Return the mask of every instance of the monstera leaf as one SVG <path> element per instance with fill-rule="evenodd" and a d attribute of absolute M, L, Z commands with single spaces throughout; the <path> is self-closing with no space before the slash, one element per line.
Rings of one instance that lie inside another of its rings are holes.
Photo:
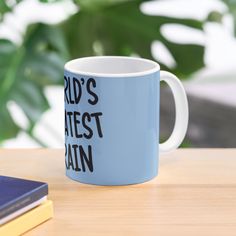
<path fill-rule="evenodd" d="M 0 40 L 0 142 L 13 137 L 17 135 L 20 130 L 27 132 L 32 138 L 37 139 L 33 135 L 33 129 L 43 112 L 50 108 L 44 93 L 44 87 L 51 85 L 63 84 L 63 65 L 66 60 L 78 57 L 94 55 L 136 55 L 147 58 L 154 59 L 151 52 L 151 45 L 153 41 L 158 40 L 162 42 L 169 50 L 176 62 L 176 68 L 168 68 L 164 65 L 161 65 L 163 69 L 168 69 L 183 78 L 187 78 L 190 74 L 203 67 L 203 56 L 204 50 L 203 46 L 191 44 L 178 44 L 171 41 L 164 37 L 160 32 L 163 25 L 175 23 L 201 30 L 202 28 L 202 22 L 190 19 L 181 19 L 164 16 L 152 16 L 143 14 L 140 9 L 140 4 L 144 2 L 143 0 L 73 0 L 78 6 L 79 11 L 62 23 L 58 25 L 49 25 L 37 24 L 29 26 L 26 33 L 23 37 L 23 41 L 21 45 L 16 45 L 7 40 Z M 21 109 L 29 121 L 29 125 L 26 129 L 21 127 L 15 122 L 14 115 L 9 112 L 9 101 L 15 102 Z M 14 6 L 6 5 L 11 1 L 0 1 L 0 22 L 4 13 L 11 11 Z M 61 0 L 38 0 L 46 4 Z M 15 4 L 21 0 L 15 0 Z"/>
<path fill-rule="evenodd" d="M 62 84 L 62 80 L 63 66 L 65 61 L 68 57 L 63 38 L 60 31 L 55 27 L 49 27 L 45 25 L 39 24 L 28 27 L 29 28 L 22 46 L 15 46 L 12 42 L 5 40 L 0 40 L 0 123 L 0 141 L 14 137 L 22 128 L 15 123 L 13 118 L 14 114 L 10 114 L 8 108 L 9 101 L 14 101 L 22 110 L 28 119 L 29 121 L 29 126 L 26 131 L 31 135 L 33 128 L 40 117 L 49 107 L 48 102 L 44 94 L 44 88 L 49 85 L 56 84 Z"/>
<path fill-rule="evenodd" d="M 163 16 L 152 16 L 143 14 L 140 10 L 140 4 L 145 1 L 135 0 L 131 1 L 119 0 L 100 0 L 96 1 L 86 0 L 77 0 L 82 9 L 62 25 L 67 41 L 69 44 L 70 53 L 73 58 L 97 54 L 97 47 L 100 54 L 107 55 L 126 55 L 137 54 L 142 57 L 153 59 L 151 51 L 151 43 L 155 40 L 159 40 L 168 48 L 175 60 L 177 65 L 173 70 L 161 64 L 162 68 L 170 70 L 183 78 L 204 66 L 203 59 L 204 50 L 203 46 L 190 44 L 180 44 L 174 43 L 165 38 L 160 32 L 160 28 L 164 25 L 173 23 L 188 26 L 197 29 L 202 29 L 202 22 L 190 19 L 181 19 Z"/>

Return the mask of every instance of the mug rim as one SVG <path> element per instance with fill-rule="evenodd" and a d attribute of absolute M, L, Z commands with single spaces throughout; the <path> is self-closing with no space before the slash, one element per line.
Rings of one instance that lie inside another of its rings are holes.
<path fill-rule="evenodd" d="M 65 71 L 87 76 L 104 77 L 110 78 L 133 77 L 138 77 L 148 75 L 160 71 L 160 65 L 156 62 L 149 59 L 136 57 L 122 56 L 90 56 L 88 57 L 83 57 L 74 59 L 67 62 L 66 63 L 64 67 Z M 73 68 L 77 63 L 82 61 L 97 60 L 101 60 L 104 59 L 113 59 L 111 60 L 118 59 L 122 59 L 139 62 L 146 63 L 153 67 L 150 69 L 143 70 L 138 72 L 118 73 L 108 73 L 92 72 L 84 71 L 79 69 Z"/>

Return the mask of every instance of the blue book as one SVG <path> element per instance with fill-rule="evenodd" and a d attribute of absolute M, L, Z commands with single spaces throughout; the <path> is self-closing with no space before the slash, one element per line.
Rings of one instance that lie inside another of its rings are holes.
<path fill-rule="evenodd" d="M 38 201 L 48 195 L 48 184 L 46 183 L 35 181 L 27 180 L 16 178 L 4 176 L 0 176 L 0 220 L 23 208 L 25 208 L 29 205 L 32 205 L 33 203 Z"/>

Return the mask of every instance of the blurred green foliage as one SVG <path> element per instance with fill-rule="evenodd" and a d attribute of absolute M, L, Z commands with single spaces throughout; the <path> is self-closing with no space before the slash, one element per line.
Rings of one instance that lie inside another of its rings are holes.
<path fill-rule="evenodd" d="M 236 37 L 236 0 L 223 0 L 224 3 L 228 6 L 228 10 L 229 12 L 232 16 L 234 20 L 234 33 Z"/>
<path fill-rule="evenodd" d="M 162 68 L 173 72 L 183 79 L 188 78 L 191 74 L 204 66 L 203 58 L 204 52 L 204 47 L 200 45 L 190 44 L 178 44 L 168 40 L 160 33 L 160 29 L 163 25 L 175 23 L 190 27 L 195 29 L 202 30 L 203 22 L 191 19 L 185 19 L 163 16 L 153 16 L 142 13 L 140 9 L 140 5 L 144 0 L 74 0 L 75 4 L 78 4 L 80 10 L 63 22 L 56 25 L 37 24 L 29 25 L 26 33 L 21 44 L 17 45 L 10 41 L 5 39 L 0 39 L 0 142 L 16 136 L 19 131 L 24 131 L 43 146 L 43 142 L 34 137 L 33 130 L 41 115 L 50 107 L 44 92 L 45 87 L 51 85 L 63 85 L 63 66 L 66 61 L 73 58 L 94 55 L 131 55 L 135 54 L 145 58 L 149 58 L 154 60 L 151 50 L 151 45 L 154 40 L 158 40 L 162 42 L 171 53 L 176 62 L 176 67 L 167 69 L 166 65 L 161 64 Z M 29 121 L 29 127 L 23 128 L 15 122 L 8 109 L 8 105 L 9 101 L 14 101 L 22 110 Z M 12 11 L 15 5 L 9 6 L 4 1 L 0 1 L 0 20 L 2 20 L 6 12 Z M 40 0 L 46 4 L 49 2 L 56 2 L 56 0 Z M 15 1 L 16 5 L 21 1 Z"/>

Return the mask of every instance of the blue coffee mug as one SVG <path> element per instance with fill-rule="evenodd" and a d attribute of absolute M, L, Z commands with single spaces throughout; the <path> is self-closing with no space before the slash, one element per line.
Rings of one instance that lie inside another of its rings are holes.
<path fill-rule="evenodd" d="M 141 183 L 154 178 L 158 173 L 158 167 L 159 153 L 167 152 L 177 148 L 183 140 L 187 129 L 188 119 L 188 104 L 184 89 L 180 81 L 172 73 L 161 71 L 158 63 L 147 59 L 115 56 L 82 57 L 65 63 L 64 81 L 65 87 L 64 91 L 65 109 L 65 155 L 66 175 L 72 179 L 84 183 L 100 185 L 123 185 Z M 159 131 L 160 81 L 165 81 L 170 87 L 174 96 L 176 111 L 176 119 L 173 131 L 169 139 L 164 144 L 159 144 Z"/>

